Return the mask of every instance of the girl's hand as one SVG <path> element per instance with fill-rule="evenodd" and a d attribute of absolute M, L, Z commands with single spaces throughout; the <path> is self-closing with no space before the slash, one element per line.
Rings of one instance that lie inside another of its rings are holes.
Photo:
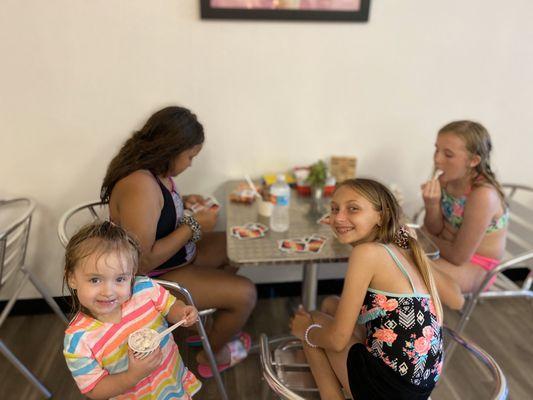
<path fill-rule="evenodd" d="M 186 321 L 182 326 L 188 327 L 191 326 L 197 322 L 198 318 L 198 311 L 195 307 L 188 305 L 184 305 L 182 308 L 182 317 L 179 319 L 186 319 Z"/>
<path fill-rule="evenodd" d="M 441 193 L 441 187 L 439 179 L 432 179 L 421 186 L 422 191 L 422 195 L 426 208 L 431 207 L 439 207 L 442 194 Z"/>
<path fill-rule="evenodd" d="M 136 384 L 141 380 L 149 375 L 161 365 L 163 358 L 162 353 L 159 347 L 154 351 L 143 359 L 137 359 L 134 355 L 132 350 L 128 348 L 128 372 Z"/>
<path fill-rule="evenodd" d="M 205 200 L 202 195 L 191 194 L 193 195 L 189 195 L 183 196 L 183 200 L 185 207 L 185 208 L 189 208 L 194 204 L 198 204 L 203 205 L 205 204 Z"/>
<path fill-rule="evenodd" d="M 311 315 L 300 305 L 296 311 L 294 316 L 291 320 L 289 324 L 290 330 L 291 330 L 291 334 L 303 341 L 304 339 L 305 332 L 309 325 L 313 323 Z"/>
<path fill-rule="evenodd" d="M 200 225 L 202 232 L 209 232 L 213 230 L 215 226 L 217 217 L 217 211 L 207 210 L 202 210 L 197 213 L 194 216 L 197 221 Z"/>

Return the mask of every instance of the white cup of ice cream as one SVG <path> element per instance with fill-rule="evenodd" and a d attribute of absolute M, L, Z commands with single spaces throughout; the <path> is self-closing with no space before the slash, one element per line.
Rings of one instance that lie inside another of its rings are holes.
<path fill-rule="evenodd" d="M 156 350 L 159 345 L 161 339 L 158 332 L 150 328 L 143 328 L 136 331 L 129 335 L 128 339 L 128 343 L 129 347 L 133 350 L 135 357 L 139 359 L 143 359 L 151 353 Z"/>
<path fill-rule="evenodd" d="M 258 212 L 260 216 L 266 217 L 270 217 L 272 213 L 273 207 L 273 203 L 269 201 L 266 201 L 260 198 L 258 198 Z"/>

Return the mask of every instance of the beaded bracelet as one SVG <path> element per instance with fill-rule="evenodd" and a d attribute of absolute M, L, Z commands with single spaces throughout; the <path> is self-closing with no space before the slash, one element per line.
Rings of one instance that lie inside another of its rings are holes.
<path fill-rule="evenodd" d="M 189 241 L 190 243 L 194 243 L 200 240 L 202 232 L 201 233 L 201 228 L 199 224 L 195 218 L 191 215 L 185 215 L 179 220 L 179 225 L 185 225 L 189 226 L 192 232 L 192 236 L 190 240 Z"/>
<path fill-rule="evenodd" d="M 322 325 L 317 323 L 312 323 L 314 324 L 310 324 L 307 328 L 304 335 L 304 339 L 307 345 L 312 348 L 317 348 L 318 346 L 314 344 L 309 341 L 309 332 L 314 328 L 322 328 Z"/>

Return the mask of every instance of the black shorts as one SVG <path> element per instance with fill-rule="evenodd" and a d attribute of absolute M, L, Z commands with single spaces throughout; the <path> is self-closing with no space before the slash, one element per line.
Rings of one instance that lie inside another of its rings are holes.
<path fill-rule="evenodd" d="M 421 387 L 408 382 L 402 378 L 388 366 L 369 352 L 363 344 L 357 343 L 350 348 L 347 359 L 347 369 L 350 388 L 352 394 L 356 400 L 427 400 L 435 386 L 427 387 Z"/>

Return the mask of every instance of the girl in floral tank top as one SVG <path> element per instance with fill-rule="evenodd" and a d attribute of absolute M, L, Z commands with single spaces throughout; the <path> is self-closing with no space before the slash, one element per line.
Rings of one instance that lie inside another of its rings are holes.
<path fill-rule="evenodd" d="M 440 375 L 443 361 L 442 338 L 442 309 L 430 263 L 419 243 L 401 223 L 401 210 L 394 196 L 384 185 L 370 179 L 354 179 L 343 182 L 336 188 L 331 202 L 330 227 L 339 242 L 353 246 L 349 261 L 341 297 L 328 297 L 323 303 L 320 311 L 307 312 L 301 306 L 290 323 L 292 333 L 304 342 L 304 351 L 323 400 L 344 400 L 342 388 L 358 400 L 427 400 Z"/>
<path fill-rule="evenodd" d="M 391 293 L 368 288 L 357 323 L 365 325 L 367 334 L 366 339 L 366 349 L 375 357 L 380 359 L 400 376 L 414 385 L 432 388 L 439 377 L 442 366 L 442 332 L 431 297 L 427 294 L 417 293 L 414 285 L 409 274 L 392 250 L 387 245 L 382 245 L 391 256 L 398 267 L 407 278 L 412 288 L 413 293 Z"/>

